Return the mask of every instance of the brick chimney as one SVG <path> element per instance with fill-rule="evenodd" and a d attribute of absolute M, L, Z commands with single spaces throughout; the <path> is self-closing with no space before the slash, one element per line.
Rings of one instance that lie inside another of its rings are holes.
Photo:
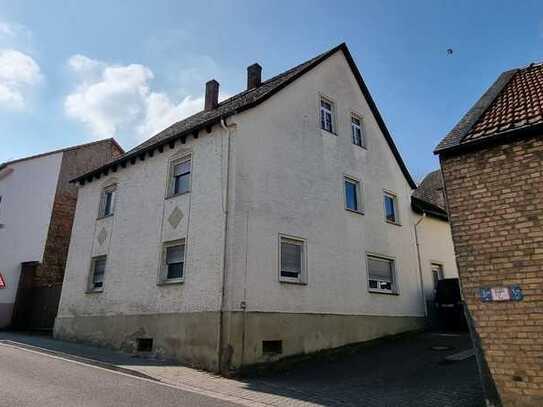
<path fill-rule="evenodd" d="M 262 68 L 258 63 L 254 63 L 247 68 L 247 89 L 249 90 L 255 88 L 256 88 L 261 85 L 261 76 Z"/>
<path fill-rule="evenodd" d="M 212 79 L 206 83 L 205 99 L 205 103 L 204 110 L 209 111 L 217 108 L 218 104 L 219 88 L 219 84 L 216 80 Z"/>

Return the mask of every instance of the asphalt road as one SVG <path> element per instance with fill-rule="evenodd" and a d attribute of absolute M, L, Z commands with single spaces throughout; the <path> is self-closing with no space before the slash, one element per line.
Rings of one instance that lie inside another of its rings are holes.
<path fill-rule="evenodd" d="M 167 386 L 148 380 L 138 378 L 54 357 L 48 355 L 21 349 L 0 343 L 0 407 L 102 407 L 106 406 L 125 407 L 147 407 L 151 406 L 174 407 L 233 407 L 238 405 L 225 401 Z"/>

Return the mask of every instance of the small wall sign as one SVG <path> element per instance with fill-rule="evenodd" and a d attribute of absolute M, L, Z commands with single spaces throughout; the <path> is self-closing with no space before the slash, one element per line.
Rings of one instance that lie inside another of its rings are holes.
<path fill-rule="evenodd" d="M 2 289 L 6 287 L 6 284 L 4 279 L 1 273 L 0 274 L 0 289 Z"/>
<path fill-rule="evenodd" d="M 511 285 L 513 286 L 491 287 L 484 287 L 479 289 L 480 293 L 480 298 L 482 302 L 492 302 L 515 301 L 521 301 L 523 298 L 522 288 L 518 285 Z"/>

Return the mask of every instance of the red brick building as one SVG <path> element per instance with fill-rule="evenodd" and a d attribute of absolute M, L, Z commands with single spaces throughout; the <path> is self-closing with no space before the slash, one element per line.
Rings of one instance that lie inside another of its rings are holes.
<path fill-rule="evenodd" d="M 479 360 L 489 401 L 495 405 L 512 406 L 543 406 L 543 65 L 533 64 L 527 67 L 504 72 L 437 147 L 435 152 L 440 158 L 457 261 L 468 316 L 472 321 L 472 334 L 479 349 Z"/>

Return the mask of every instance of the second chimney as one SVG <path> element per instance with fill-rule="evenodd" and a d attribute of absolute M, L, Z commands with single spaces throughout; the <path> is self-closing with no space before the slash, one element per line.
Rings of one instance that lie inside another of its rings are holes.
<path fill-rule="evenodd" d="M 261 76 L 262 68 L 258 63 L 254 63 L 247 68 L 247 89 L 249 90 L 255 88 L 256 88 L 261 85 Z"/>
<path fill-rule="evenodd" d="M 218 105 L 219 87 L 219 83 L 214 79 L 206 82 L 205 99 L 205 103 L 204 110 L 209 111 L 215 109 Z"/>

